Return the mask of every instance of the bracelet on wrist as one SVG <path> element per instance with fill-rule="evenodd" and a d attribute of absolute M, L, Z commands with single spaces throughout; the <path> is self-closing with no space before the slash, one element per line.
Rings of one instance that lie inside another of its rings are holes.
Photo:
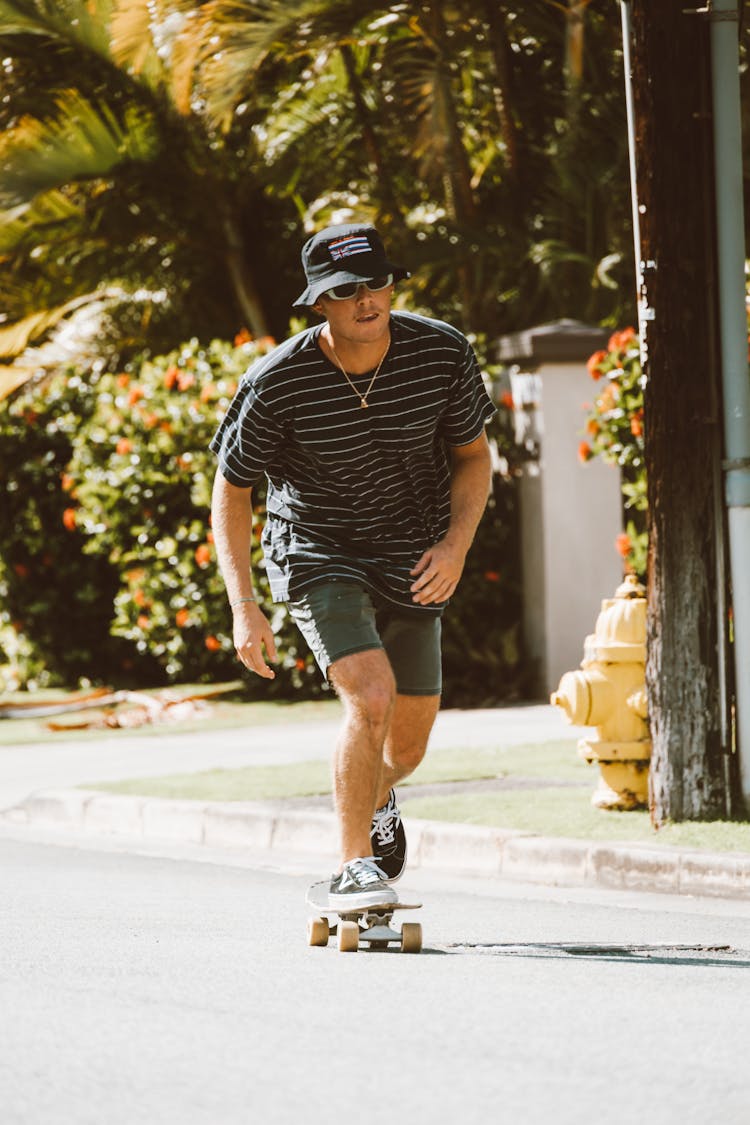
<path fill-rule="evenodd" d="M 244 603 L 257 603 L 257 599 L 254 595 L 253 596 L 240 598 L 230 603 L 230 608 L 234 608 L 234 607 Z"/>

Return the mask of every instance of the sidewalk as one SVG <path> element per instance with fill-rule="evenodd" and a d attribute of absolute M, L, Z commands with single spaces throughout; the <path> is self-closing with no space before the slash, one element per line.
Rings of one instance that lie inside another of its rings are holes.
<path fill-rule="evenodd" d="M 166 736 L 8 747 L 0 753 L 0 816 L 9 824 L 119 837 L 122 841 L 183 843 L 222 848 L 241 848 L 271 857 L 291 854 L 311 856 L 327 870 L 335 861 L 335 815 L 319 799 L 233 802 L 192 801 L 118 795 L 73 787 L 109 780 L 328 758 L 338 724 L 326 721 L 311 724 L 211 731 Z M 750 854 L 717 852 L 629 843 L 597 843 L 512 830 L 409 818 L 406 822 L 410 865 L 449 872 L 550 884 L 750 899 Z M 440 712 L 430 747 L 511 745 L 577 738 L 581 729 L 569 726 L 554 707 L 532 705 L 488 710 Z"/>

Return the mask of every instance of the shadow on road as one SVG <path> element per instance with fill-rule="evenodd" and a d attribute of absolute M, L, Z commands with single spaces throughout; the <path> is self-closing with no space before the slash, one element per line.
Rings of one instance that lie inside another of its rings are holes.
<path fill-rule="evenodd" d="M 737 949 L 728 945 L 616 945 L 608 943 L 455 943 L 425 947 L 422 953 L 451 955 L 464 954 L 520 958 L 583 959 L 624 963 L 706 967 L 729 967 L 750 969 L 750 951 Z"/>

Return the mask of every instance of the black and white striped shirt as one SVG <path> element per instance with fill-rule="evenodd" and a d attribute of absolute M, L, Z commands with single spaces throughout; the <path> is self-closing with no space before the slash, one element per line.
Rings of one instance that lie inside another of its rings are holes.
<path fill-rule="evenodd" d="M 466 445 L 479 437 L 494 408 L 487 394 L 471 346 L 461 333 L 445 323 L 409 313 L 391 312 L 391 345 L 364 408 L 340 371 L 324 355 L 318 343 L 322 324 L 301 332 L 256 362 L 247 372 L 211 444 L 225 480 L 238 487 L 253 487 L 264 473 L 268 480 L 266 507 L 268 515 L 262 541 L 274 601 L 294 600 L 307 588 L 323 580 L 356 580 L 400 605 L 434 612 L 439 606 L 417 607 L 412 600 L 410 571 L 423 552 L 447 532 L 450 514 L 448 447 Z M 371 373 L 356 378 L 367 388 Z"/>

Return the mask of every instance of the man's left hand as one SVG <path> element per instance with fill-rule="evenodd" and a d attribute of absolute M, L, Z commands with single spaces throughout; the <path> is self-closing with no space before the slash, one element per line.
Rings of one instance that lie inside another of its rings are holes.
<path fill-rule="evenodd" d="M 410 573 L 417 579 L 410 587 L 414 602 L 421 605 L 426 605 L 445 602 L 453 593 L 460 579 L 464 565 L 466 552 L 443 539 L 424 552 Z"/>

